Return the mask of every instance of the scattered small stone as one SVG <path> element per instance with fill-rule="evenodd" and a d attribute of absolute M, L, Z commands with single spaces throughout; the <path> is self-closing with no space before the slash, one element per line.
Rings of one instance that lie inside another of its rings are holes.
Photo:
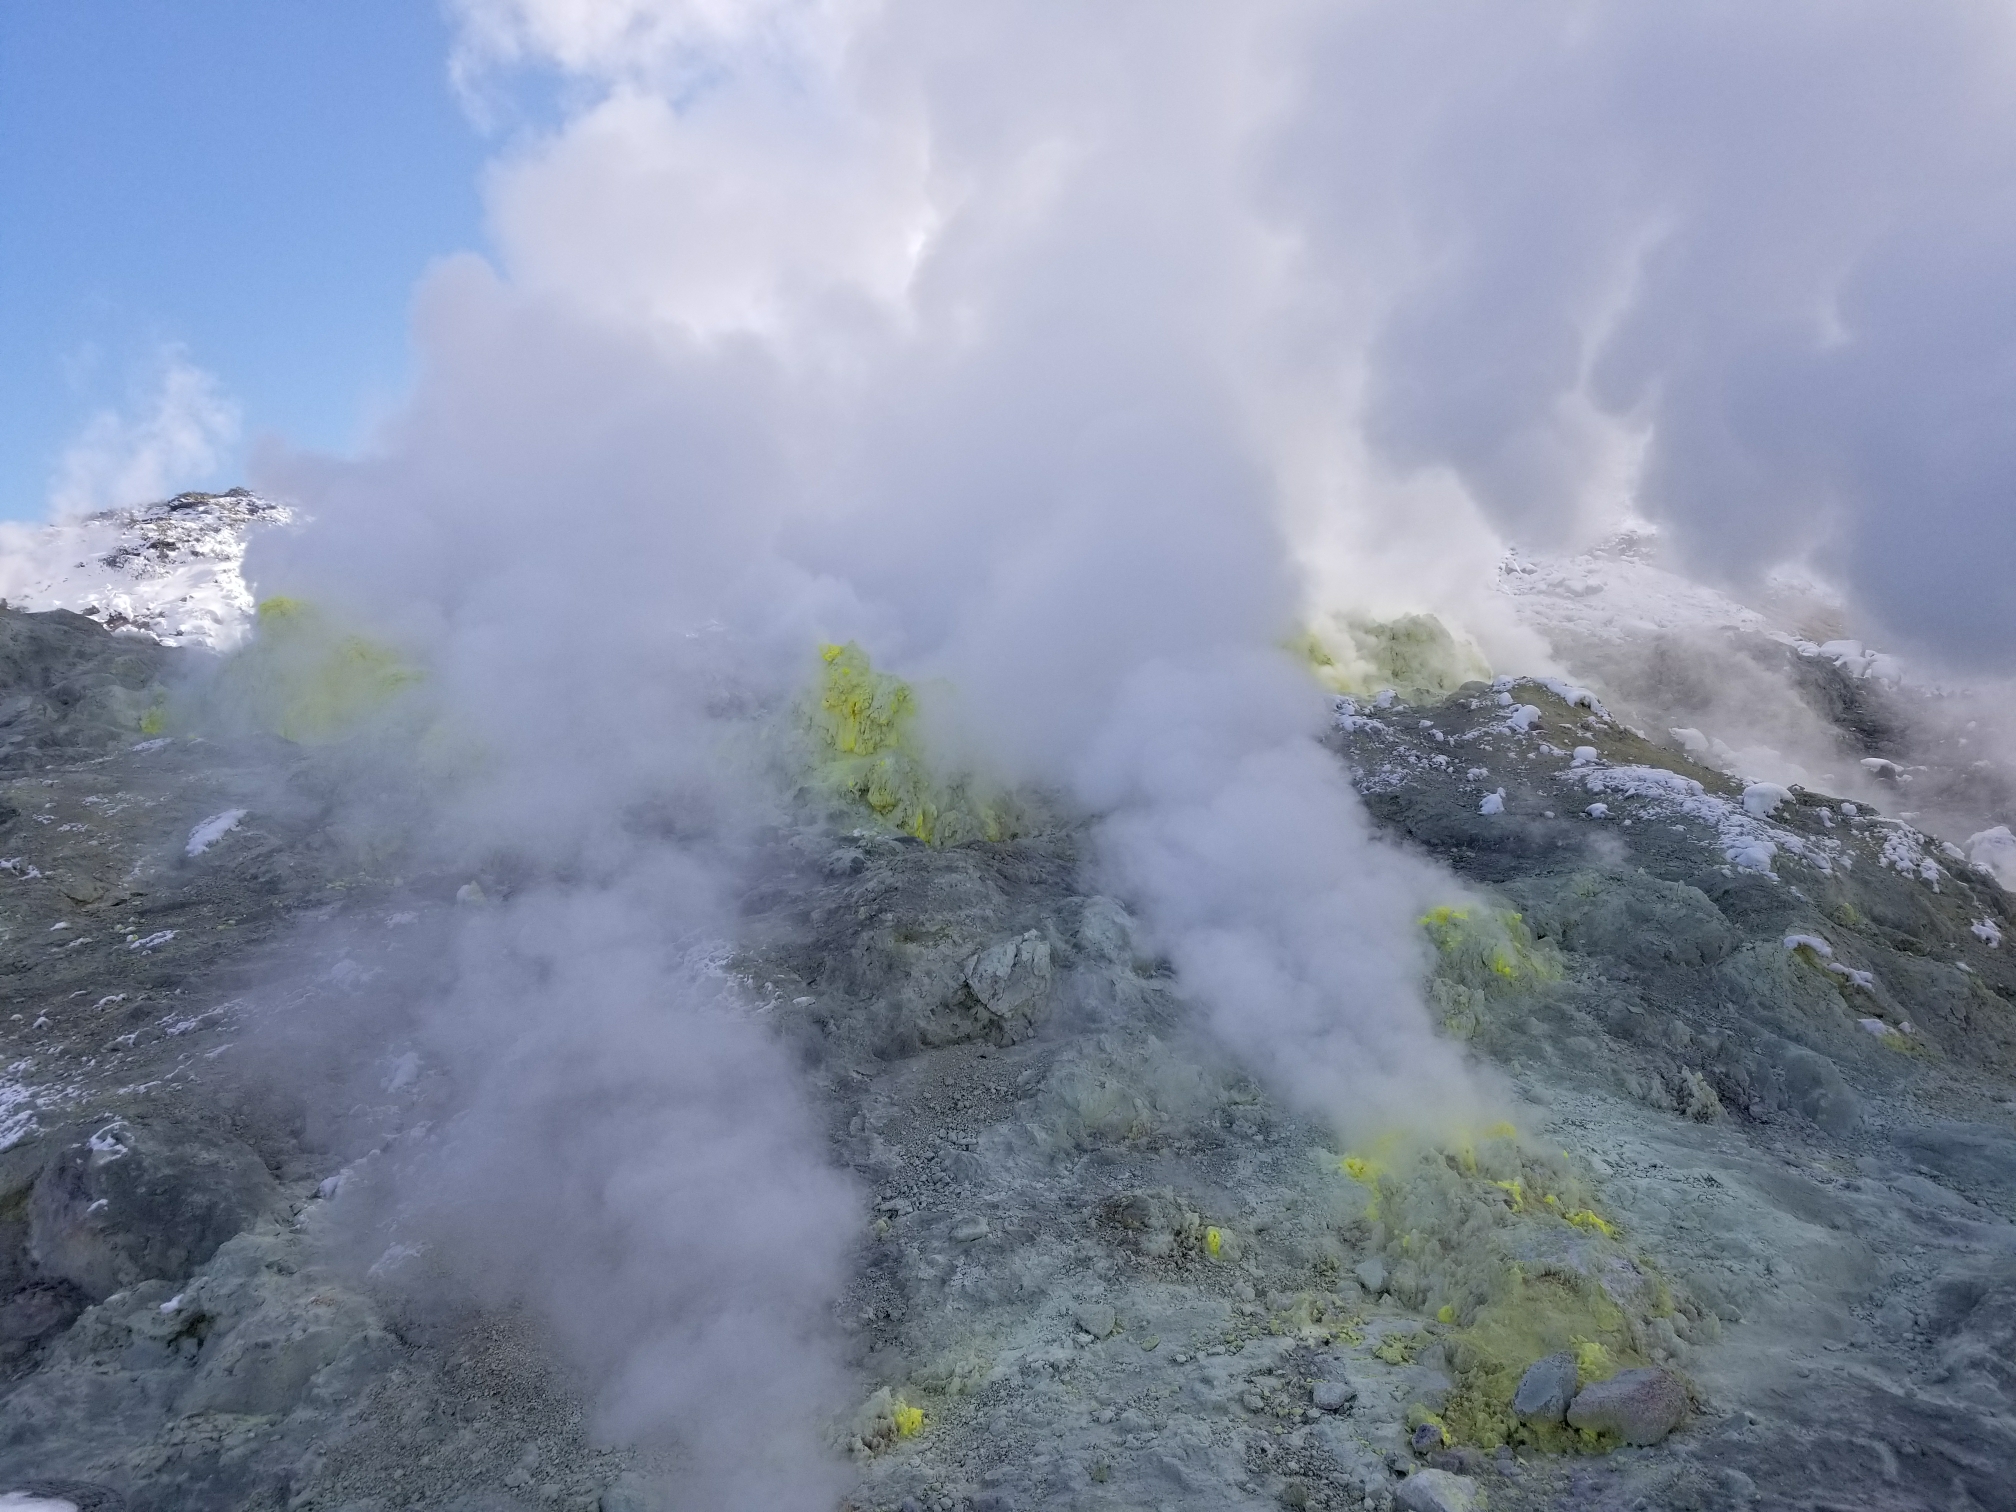
<path fill-rule="evenodd" d="M 1614 1434 L 1628 1444 L 1649 1445 L 1659 1443 L 1677 1426 L 1687 1407 L 1686 1389 L 1672 1372 L 1657 1368 L 1625 1370 L 1609 1380 L 1584 1386 L 1567 1411 L 1571 1426 Z"/>
<path fill-rule="evenodd" d="M 1341 1411 L 1356 1398 L 1356 1389 L 1347 1382 L 1335 1381 L 1319 1381 L 1312 1385 L 1312 1402 L 1315 1407 L 1327 1412 Z"/>
<path fill-rule="evenodd" d="M 1483 1506 L 1478 1484 L 1468 1477 L 1441 1470 L 1423 1469 L 1408 1477 L 1394 1491 L 1394 1504 L 1408 1512 L 1476 1512 Z"/>
<path fill-rule="evenodd" d="M 1523 1422 L 1557 1424 L 1564 1421 L 1576 1394 L 1578 1378 L 1576 1358 L 1571 1351 L 1548 1356 L 1531 1364 L 1521 1378 L 1513 1400 L 1513 1411 Z"/>

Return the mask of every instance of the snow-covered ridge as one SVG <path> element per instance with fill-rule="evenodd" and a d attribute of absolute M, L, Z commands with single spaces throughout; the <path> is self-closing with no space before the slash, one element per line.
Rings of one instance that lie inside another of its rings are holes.
<path fill-rule="evenodd" d="M 91 617 L 111 629 L 148 635 L 166 644 L 228 649 L 244 634 L 255 602 L 241 572 L 249 536 L 254 528 L 291 523 L 292 511 L 241 488 L 223 494 L 185 493 L 157 504 L 108 510 L 53 524 L 0 523 L 0 600 L 12 608 L 36 611 L 67 609 Z"/>
<path fill-rule="evenodd" d="M 1860 641 L 1836 637 L 1817 642 L 1718 591 L 1654 564 L 1658 533 L 1650 527 L 1632 527 L 1579 555 L 1557 559 L 1508 551 L 1498 565 L 1497 590 L 1514 600 L 1517 617 L 1544 635 L 1562 633 L 1615 642 L 1663 632 L 1742 631 L 1772 639 L 1808 657 L 1825 657 L 1853 675 L 1898 683 L 1907 673 L 1897 657 L 1866 648 Z M 1839 610 L 1815 584 L 1803 583 L 1783 585 L 1808 604 Z"/>

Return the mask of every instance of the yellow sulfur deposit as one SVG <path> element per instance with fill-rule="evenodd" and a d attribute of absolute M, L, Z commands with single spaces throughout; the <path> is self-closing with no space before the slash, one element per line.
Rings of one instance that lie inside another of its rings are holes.
<path fill-rule="evenodd" d="M 232 714 L 255 727 L 300 744 L 324 745 L 356 733 L 395 700 L 403 690 L 421 681 L 421 674 L 383 644 L 342 630 L 316 607 L 296 598 L 274 597 L 257 605 L 252 639 L 229 659 L 220 675 L 216 693 Z"/>
<path fill-rule="evenodd" d="M 921 1431 L 925 1423 L 925 1415 L 922 1409 L 899 1400 L 894 1407 L 892 1418 L 896 1433 L 900 1437 L 911 1437 Z"/>
<path fill-rule="evenodd" d="M 1384 621 L 1357 615 L 1334 613 L 1322 616 L 1292 639 L 1290 646 L 1333 693 L 1365 696 L 1390 688 L 1403 698 L 1440 697 L 1473 680 L 1488 680 L 1493 674 L 1481 654 L 1466 640 L 1460 640 L 1433 614 L 1404 614 Z"/>
<path fill-rule="evenodd" d="M 917 733 L 917 693 L 906 680 L 875 670 L 867 654 L 856 643 L 822 645 L 818 681 L 801 704 L 801 721 L 809 738 L 813 784 L 828 794 L 862 806 L 895 829 L 931 845 L 1011 838 L 1015 829 L 1007 803 L 997 798 L 976 797 L 967 778 L 945 779 L 931 769 Z"/>
<path fill-rule="evenodd" d="M 1438 1007 L 1445 1030 L 1463 1039 L 1477 1032 L 1491 1006 L 1558 982 L 1566 974 L 1558 954 L 1550 944 L 1535 939 L 1517 911 L 1445 904 L 1429 910 L 1418 922 L 1437 951 L 1428 984 L 1429 996 Z"/>
<path fill-rule="evenodd" d="M 1355 1240 L 1382 1257 L 1388 1279 L 1385 1289 L 1398 1303 L 1434 1320 L 1422 1334 L 1390 1335 L 1373 1351 L 1383 1360 L 1401 1365 L 1431 1336 L 1442 1343 L 1456 1384 L 1437 1420 L 1449 1439 L 1489 1448 L 1512 1441 L 1560 1450 L 1601 1448 L 1564 1428 L 1520 1423 L 1510 1408 L 1520 1377 L 1535 1360 L 1561 1351 L 1574 1350 L 1585 1382 L 1649 1360 L 1657 1337 L 1654 1321 L 1675 1314 L 1673 1294 L 1646 1262 L 1621 1248 L 1617 1226 L 1598 1215 L 1571 1163 L 1557 1152 L 1524 1146 L 1511 1126 L 1497 1123 L 1478 1137 L 1457 1137 L 1440 1147 L 1382 1139 L 1373 1154 L 1350 1153 L 1339 1161 L 1339 1172 L 1369 1189 L 1374 1199 L 1356 1222 Z"/>
<path fill-rule="evenodd" d="M 1602 1343 L 1587 1339 L 1577 1338 L 1572 1341 L 1576 1355 L 1578 1384 L 1586 1384 L 1591 1381 L 1604 1380 L 1616 1374 L 1617 1368 L 1606 1348 Z"/>
<path fill-rule="evenodd" d="M 1204 1238 L 1206 1253 L 1213 1258 L 1219 1257 L 1223 1246 L 1223 1236 L 1221 1230 L 1216 1227 L 1207 1227 Z"/>
<path fill-rule="evenodd" d="M 1516 911 L 1438 905 L 1418 920 L 1438 952 L 1437 974 L 1451 975 L 1469 985 L 1492 985 L 1493 978 L 1502 983 L 1558 980 L 1562 974 L 1561 964 L 1547 947 L 1535 941 Z"/>

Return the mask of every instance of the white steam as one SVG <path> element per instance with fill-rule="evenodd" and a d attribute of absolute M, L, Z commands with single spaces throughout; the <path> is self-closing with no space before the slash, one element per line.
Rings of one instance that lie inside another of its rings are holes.
<path fill-rule="evenodd" d="M 128 506 L 157 500 L 214 471 L 238 435 L 239 411 L 213 375 L 187 361 L 178 351 L 164 352 L 156 375 L 128 414 L 107 408 L 93 415 L 65 450 L 51 484 L 50 509 L 55 518 L 67 519 L 108 507 Z"/>
<path fill-rule="evenodd" d="M 1346 1134 L 1367 1135 L 1400 1127 L 1435 1130 L 1478 1115 L 1477 1088 L 1456 1046 L 1434 1034 L 1418 1002 L 1425 961 L 1407 948 L 1424 908 L 1450 895 L 1449 879 L 1378 844 L 1362 806 L 1299 712 L 1301 686 L 1278 660 L 1247 656 L 1196 664 L 1151 663 L 1133 677 L 1080 772 L 1079 793 L 1110 816 L 1100 830 L 1101 856 L 1122 893 L 1139 901 L 1168 950 L 1186 992 L 1206 1008 L 1213 1028 L 1263 1074 L 1306 1107 L 1328 1112 Z"/>
<path fill-rule="evenodd" d="M 1822 556 L 1925 637 L 2007 636 L 1951 595 L 1922 615 L 1900 594 L 2011 528 L 1949 491 L 1931 529 L 1885 556 L 1915 441 L 1862 428 L 1845 451 L 1821 443 L 1934 368 L 1886 365 L 1941 264 L 1929 241 L 2004 159 L 2008 17 L 1985 6 L 1709 8 L 1120 3 L 1107 6 L 463 0 L 458 76 L 474 96 L 557 75 L 562 122 L 507 153 L 489 179 L 498 267 L 465 257 L 435 271 L 418 300 L 424 375 L 409 409 L 362 462 L 282 461 L 273 484 L 320 517 L 294 559 L 254 562 L 265 589 L 308 592 L 421 649 L 441 694 L 490 757 L 455 814 L 469 845 L 512 848 L 535 880 L 467 928 L 459 985 L 432 1012 L 432 1044 L 469 1092 L 439 1175 L 467 1262 L 501 1288 L 536 1296 L 606 1382 L 611 1423 L 707 1445 L 727 1412 L 778 1459 L 746 1483 L 704 1446 L 694 1493 L 707 1506 L 813 1505 L 831 1480 L 804 1424 L 833 1370 L 815 1324 L 838 1284 L 848 1201 L 775 1048 L 676 963 L 734 926 L 726 899 L 763 794 L 737 777 L 714 708 L 724 680 L 756 698 L 788 697 L 817 639 L 859 637 L 883 663 L 948 680 L 962 700 L 944 740 L 1005 777 L 1064 788 L 1104 815 L 1097 852 L 1219 1032 L 1308 1110 L 1347 1126 L 1476 1105 L 1459 1058 L 1427 1029 L 1415 917 L 1435 891 L 1426 869 L 1377 844 L 1337 764 L 1313 744 L 1319 702 L 1276 650 L 1310 600 L 1450 612 L 1491 651 L 1529 656 L 1536 645 L 1481 593 L 1503 529 L 1568 532 L 1635 506 L 1670 521 L 1701 560 Z M 2003 441 L 1972 409 L 1951 439 L 1949 476 L 1973 487 L 1994 471 Z M 1987 362 L 1959 349 L 1956 385 L 1986 385 Z M 1927 178 L 1921 169 L 1960 135 L 1977 146 Z M 721 1224 L 697 1246 L 687 1214 Z"/>

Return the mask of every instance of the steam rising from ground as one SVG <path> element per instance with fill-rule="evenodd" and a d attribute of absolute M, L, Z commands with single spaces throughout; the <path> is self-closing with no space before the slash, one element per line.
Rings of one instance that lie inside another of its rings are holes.
<path fill-rule="evenodd" d="M 771 1048 L 732 1011 L 732 994 L 677 966 L 687 946 L 733 934 L 732 881 L 768 799 L 736 772 L 722 709 L 788 699 L 819 639 L 859 638 L 883 661 L 958 689 L 941 748 L 1105 812 L 1097 853 L 1221 1033 L 1315 1113 L 1349 1124 L 1475 1103 L 1459 1060 L 1427 1030 L 1416 918 L 1436 882 L 1375 843 L 1338 766 L 1312 745 L 1321 702 L 1274 648 L 1316 598 L 1453 614 L 1498 660 L 1538 650 L 1475 590 L 1508 527 L 1563 535 L 1636 505 L 1674 522 L 1696 559 L 1729 568 L 1802 552 L 1844 573 L 1898 623 L 1945 644 L 2006 647 L 2010 620 L 1986 614 L 2011 517 L 1978 508 L 2011 449 L 1977 403 L 1944 436 L 1934 528 L 1890 549 L 1927 440 L 1863 425 L 1846 451 L 1826 442 L 1918 383 L 1988 393 L 1988 344 L 1970 337 L 1943 374 L 1913 332 L 1930 284 L 1985 291 L 1992 269 L 1954 268 L 1947 241 L 2001 247 L 1973 193 L 2008 165 L 2008 17 L 1982 4 L 1651 13 L 1628 6 L 773 4 L 464 0 L 463 86 L 493 97 L 523 64 L 562 76 L 563 124 L 510 150 L 490 182 L 500 270 L 466 257 L 437 269 L 418 300 L 424 375 L 409 410 L 363 462 L 275 458 L 272 480 L 320 517 L 293 555 L 254 562 L 262 586 L 334 603 L 415 649 L 488 758 L 455 813 L 461 845 L 514 851 L 531 881 L 464 932 L 462 967 L 429 1032 L 467 1097 L 437 1176 L 468 1263 L 493 1284 L 543 1298 L 631 1433 L 744 1413 L 736 1438 L 780 1445 L 777 1476 L 742 1481 L 703 1448 L 705 1505 L 812 1505 L 828 1482 L 806 1424 L 825 1381 L 816 1320 L 838 1283 L 849 1201 Z M 1916 587 L 1937 574 L 1966 586 L 1921 615 Z"/>

